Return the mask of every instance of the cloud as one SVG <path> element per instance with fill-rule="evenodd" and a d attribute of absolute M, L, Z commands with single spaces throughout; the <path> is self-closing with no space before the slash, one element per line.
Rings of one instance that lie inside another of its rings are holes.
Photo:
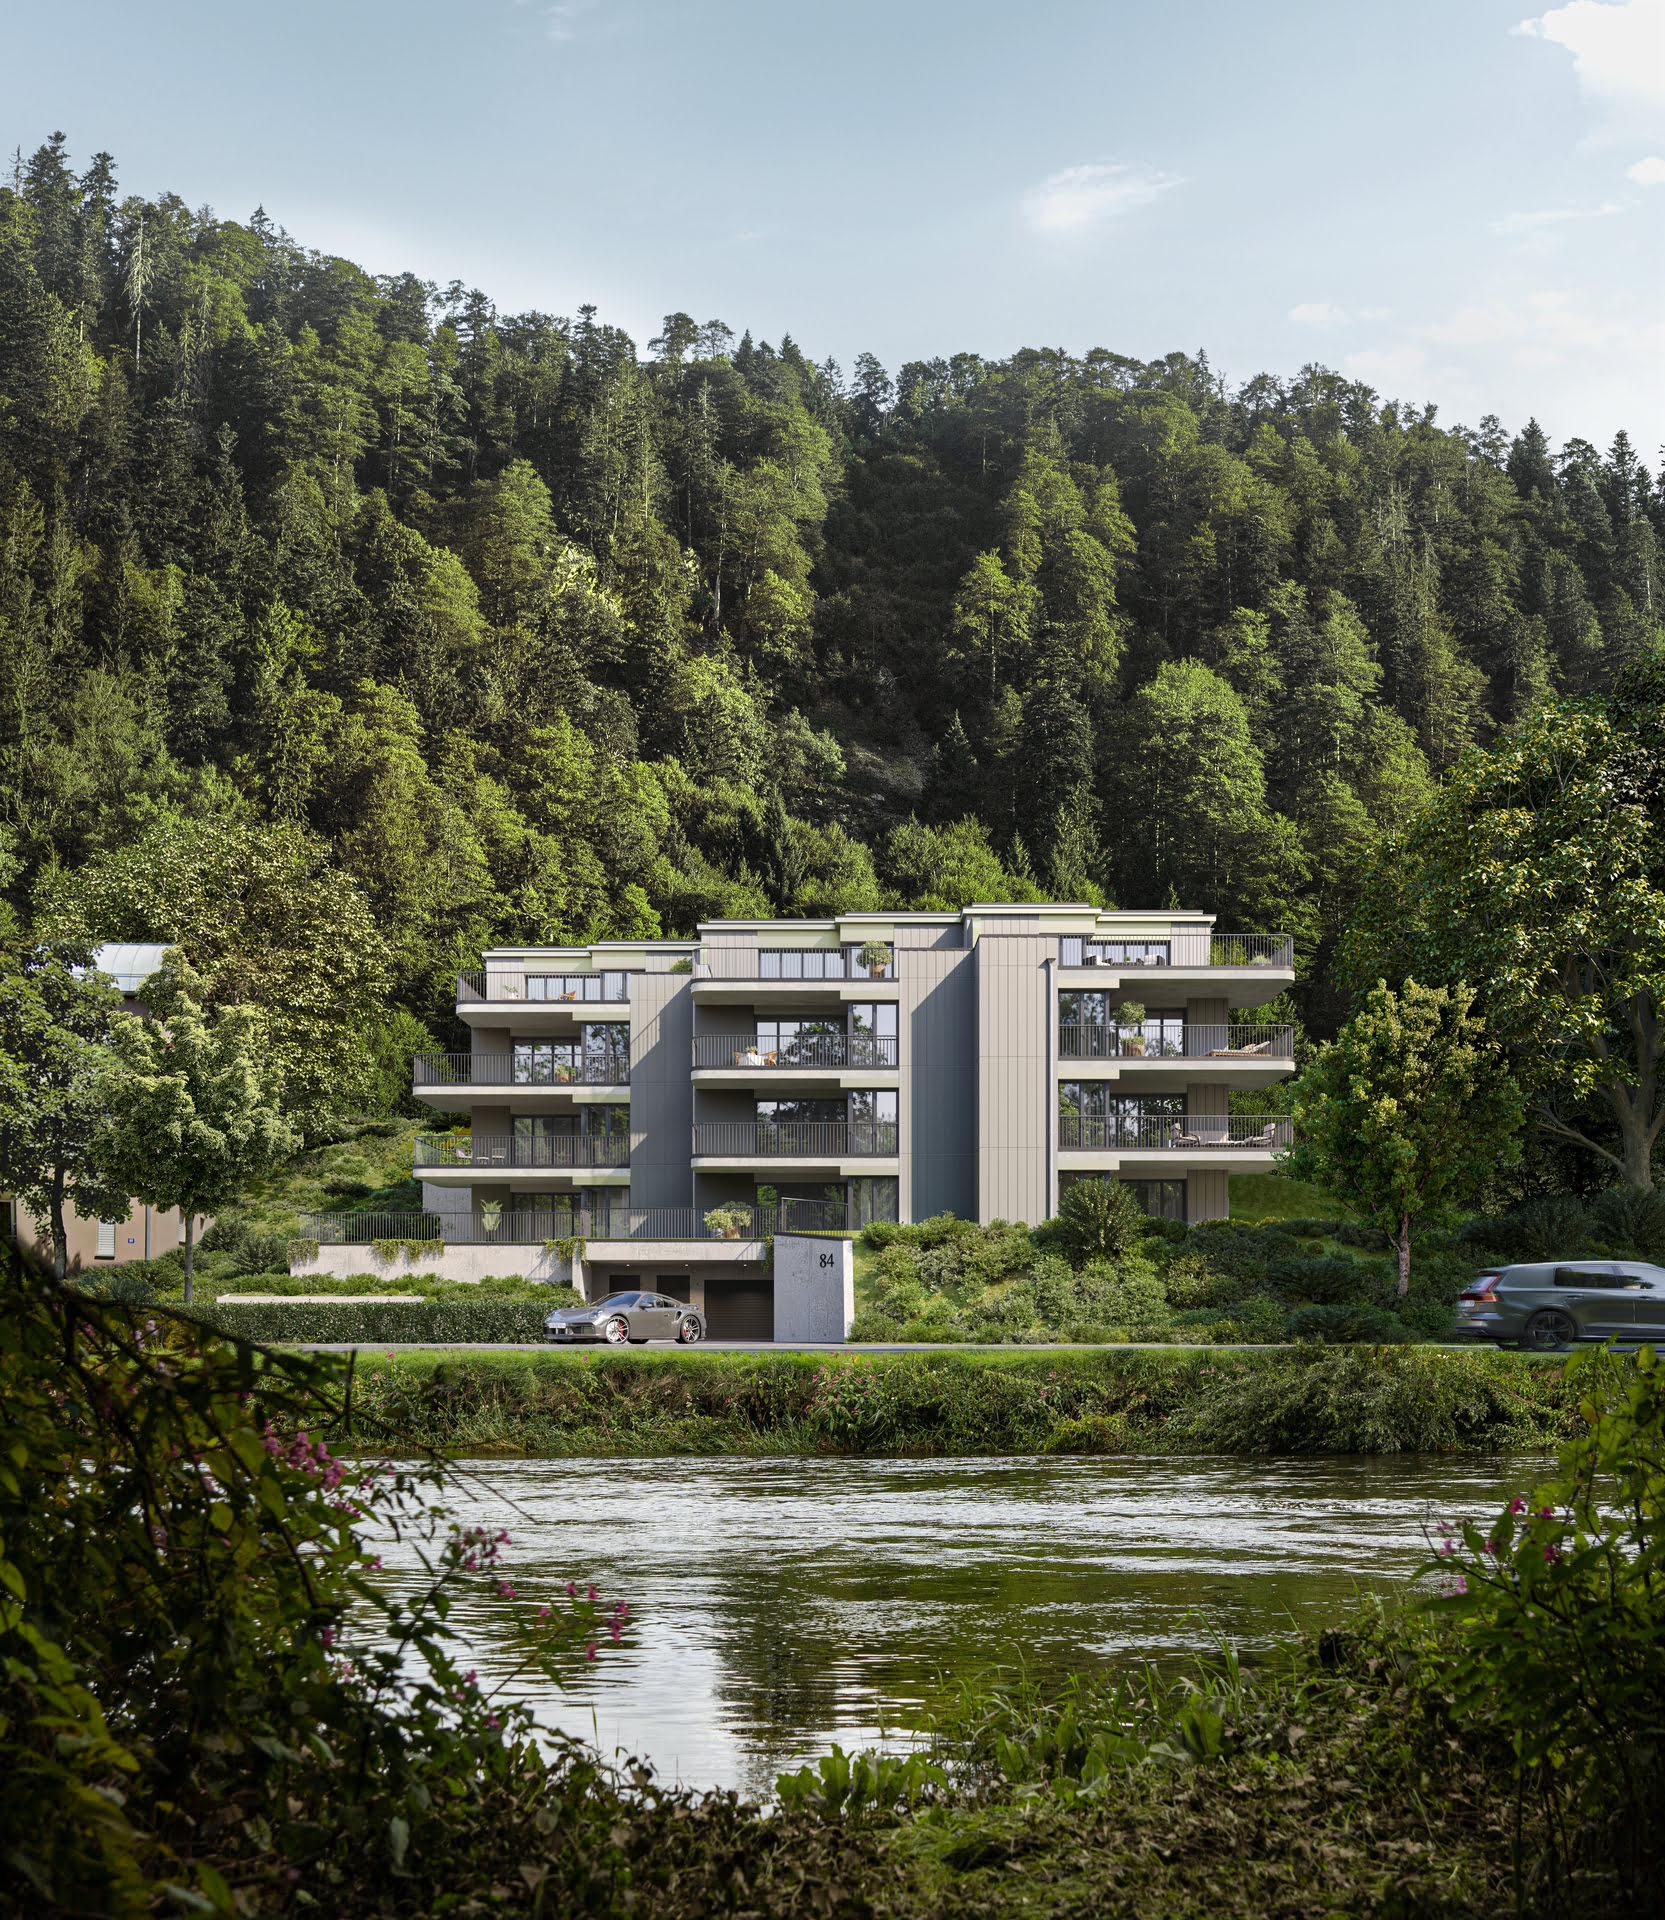
<path fill-rule="evenodd" d="M 1421 349 L 1412 346 L 1388 350 L 1366 350 L 1346 356 L 1343 362 L 1344 370 L 1353 377 L 1370 381 L 1396 381 L 1421 380 L 1427 367 L 1427 354 Z"/>
<path fill-rule="evenodd" d="M 1665 184 L 1665 158 L 1658 156 L 1649 156 L 1635 163 L 1626 170 L 1626 177 L 1635 183 L 1648 186 Z"/>
<path fill-rule="evenodd" d="M 1032 230 L 1042 235 L 1059 236 L 1086 233 L 1121 215 L 1156 200 L 1163 192 L 1181 183 L 1181 178 L 1146 166 L 1088 164 L 1067 168 L 1048 177 L 1024 196 L 1024 217 Z"/>
<path fill-rule="evenodd" d="M 1288 315 L 1289 320 L 1300 326 L 1325 329 L 1345 324 L 1349 318 L 1347 310 L 1334 303 L 1325 301 L 1298 305 L 1290 309 Z"/>
<path fill-rule="evenodd" d="M 595 10 L 600 0 L 557 0 L 557 4 L 545 6 L 541 10 L 547 37 L 555 42 L 568 42 L 577 38 L 579 25 L 583 16 Z"/>
<path fill-rule="evenodd" d="M 1491 223 L 1492 231 L 1500 235 L 1510 235 L 1533 232 L 1562 223 L 1605 217 L 1624 211 L 1618 202 L 1606 202 L 1594 208 L 1568 208 L 1513 212 Z"/>
<path fill-rule="evenodd" d="M 1649 118 L 1665 113 L 1665 0 L 1623 0 L 1623 4 L 1604 4 L 1599 0 L 1575 0 L 1520 23 L 1513 32 L 1558 44 L 1571 53 L 1582 93 L 1629 120 L 1639 108 Z"/>

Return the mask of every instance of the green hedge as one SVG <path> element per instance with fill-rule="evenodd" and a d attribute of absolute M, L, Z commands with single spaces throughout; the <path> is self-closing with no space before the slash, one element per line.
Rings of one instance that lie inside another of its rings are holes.
<path fill-rule="evenodd" d="M 225 1333 L 268 1343 L 297 1342 L 363 1345 L 452 1342 L 534 1343 L 541 1340 L 543 1319 L 553 1308 L 578 1304 L 570 1289 L 550 1289 L 550 1299 L 533 1303 L 496 1300 L 452 1300 L 363 1304 L 320 1302 L 225 1303 L 191 1309 L 195 1317 Z"/>

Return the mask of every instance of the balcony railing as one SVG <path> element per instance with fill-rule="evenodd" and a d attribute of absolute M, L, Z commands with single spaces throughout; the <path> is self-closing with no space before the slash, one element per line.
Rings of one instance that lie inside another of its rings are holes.
<path fill-rule="evenodd" d="M 521 969 L 493 969 L 457 975 L 458 1002 L 539 1004 L 624 1003 L 629 999 L 628 973 L 613 971 L 568 975 L 550 974 Z"/>
<path fill-rule="evenodd" d="M 740 1034 L 713 1034 L 696 1036 L 693 1042 L 693 1065 L 697 1068 L 807 1069 L 894 1068 L 898 1065 L 898 1039 L 893 1035 L 832 1033 L 803 1035 L 773 1044 Z"/>
<path fill-rule="evenodd" d="M 1223 1151 L 1274 1152 L 1292 1143 L 1292 1123 L 1286 1115 L 1203 1114 L 1177 1117 L 1119 1116 L 1100 1118 L 1065 1115 L 1059 1117 L 1059 1149 L 1067 1151 Z"/>
<path fill-rule="evenodd" d="M 631 1077 L 628 1056 L 621 1050 L 567 1058 L 538 1047 L 505 1054 L 433 1053 L 415 1055 L 413 1065 L 413 1083 L 416 1088 L 432 1087 L 501 1086 L 626 1085 Z"/>
<path fill-rule="evenodd" d="M 1257 967 L 1285 970 L 1294 968 L 1293 938 L 1277 934 L 1216 934 L 1207 929 L 1177 928 L 1165 939 L 1088 938 L 1083 936 L 1063 936 L 1060 941 L 1060 964 L 1065 967 L 1104 967 L 1122 971 L 1154 967 L 1196 968 Z"/>
<path fill-rule="evenodd" d="M 414 1164 L 417 1169 L 496 1168 L 531 1168 L 542 1169 L 628 1167 L 630 1158 L 629 1138 L 622 1133 L 592 1136 L 537 1133 L 474 1135 L 416 1135 Z"/>
<path fill-rule="evenodd" d="M 693 1126 L 693 1153 L 699 1155 L 754 1159 L 785 1157 L 828 1159 L 863 1157 L 894 1157 L 898 1152 L 898 1129 L 896 1121 L 810 1122 L 763 1121 L 701 1122 Z"/>
<path fill-rule="evenodd" d="M 787 1200 L 774 1207 L 724 1206 L 730 1224 L 708 1227 L 703 1208 L 638 1209 L 626 1205 L 527 1210 L 497 1209 L 490 1215 L 415 1213 L 320 1213 L 301 1216 L 301 1233 L 325 1245 L 367 1245 L 383 1238 L 447 1244 L 531 1244 L 574 1237 L 588 1241 L 753 1239 L 780 1232 L 847 1233 L 847 1208 L 841 1203 Z M 732 1218 L 737 1213 L 745 1217 L 736 1229 Z"/>
<path fill-rule="evenodd" d="M 1060 1059 L 1190 1059 L 1293 1061 L 1293 1030 L 1292 1026 L 1215 1025 L 1187 1025 L 1176 1035 L 1172 1029 L 1128 1027 L 1088 1023 L 1064 1023 L 1058 1029 Z"/>
<path fill-rule="evenodd" d="M 860 958 L 863 948 L 858 944 L 827 948 L 757 948 L 708 944 L 700 949 L 692 967 L 696 978 L 718 979 L 815 981 L 830 980 L 865 980 L 888 981 L 896 979 L 893 953 L 881 964 L 864 964 Z"/>

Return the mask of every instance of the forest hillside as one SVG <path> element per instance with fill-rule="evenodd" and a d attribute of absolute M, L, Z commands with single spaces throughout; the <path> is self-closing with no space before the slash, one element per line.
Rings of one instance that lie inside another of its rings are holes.
<path fill-rule="evenodd" d="M 640 344 L 596 314 L 499 313 L 486 291 L 372 273 L 307 248 L 263 216 L 226 221 L 175 196 L 124 196 L 107 153 L 78 170 L 55 134 L 0 187 L 0 852 L 13 924 L 170 939 L 260 868 L 322 951 L 346 938 L 396 1010 L 370 1043 L 396 1079 L 400 1050 L 446 1028 L 456 972 L 490 944 L 689 932 L 700 918 L 1060 896 L 1214 910 L 1226 927 L 1296 934 L 1308 1029 L 1334 1030 L 1327 964 L 1373 834 L 1404 821 L 1460 754 L 1553 692 L 1596 689 L 1662 635 L 1658 553 L 1665 499 L 1627 439 L 1551 447 L 1536 424 L 1452 426 L 1317 366 L 1228 388 L 1199 352 L 1144 362 L 1103 348 L 849 367 L 678 312 Z"/>

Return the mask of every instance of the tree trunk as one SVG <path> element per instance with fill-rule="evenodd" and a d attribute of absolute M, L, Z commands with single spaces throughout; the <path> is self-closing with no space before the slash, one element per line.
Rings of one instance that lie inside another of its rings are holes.
<path fill-rule="evenodd" d="M 184 1301 L 187 1305 L 191 1304 L 193 1293 L 194 1255 L 194 1215 L 187 1206 L 184 1216 Z"/>
<path fill-rule="evenodd" d="M 65 1281 L 67 1273 L 67 1236 L 64 1213 L 65 1178 L 62 1168 L 56 1168 L 53 1173 L 50 1204 L 50 1230 L 52 1239 L 54 1275 L 59 1282 Z"/>
<path fill-rule="evenodd" d="M 1410 1280 L 1411 1237 L 1410 1226 L 1410 1216 L 1408 1212 L 1401 1216 L 1399 1235 L 1392 1242 L 1397 1252 L 1398 1268 L 1397 1296 L 1402 1299 L 1408 1295 Z"/>

